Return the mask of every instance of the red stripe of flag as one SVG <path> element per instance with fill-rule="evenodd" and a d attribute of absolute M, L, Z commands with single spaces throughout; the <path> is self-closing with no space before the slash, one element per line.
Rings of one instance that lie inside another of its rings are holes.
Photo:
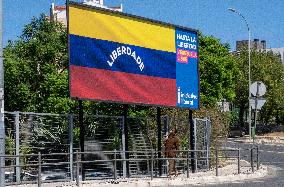
<path fill-rule="evenodd" d="M 122 102 L 129 103 L 146 104 L 166 106 L 176 106 L 176 80 L 174 79 L 163 78 L 134 74 L 129 73 L 117 72 L 106 70 L 76 66 L 70 65 L 70 79 L 71 83 L 70 94 L 72 98 L 90 99 L 106 101 Z"/>

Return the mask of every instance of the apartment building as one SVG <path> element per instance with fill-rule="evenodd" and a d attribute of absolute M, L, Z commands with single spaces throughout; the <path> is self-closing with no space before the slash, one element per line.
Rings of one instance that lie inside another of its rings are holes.
<path fill-rule="evenodd" d="M 51 21 L 57 21 L 62 23 L 63 25 L 67 26 L 66 11 L 66 6 L 64 5 L 62 6 L 56 5 L 53 3 L 52 2 L 50 9 L 50 17 L 49 17 Z M 84 0 L 80 3 L 87 5 L 103 8 L 122 12 L 123 10 L 122 4 L 118 5 L 120 6 L 112 7 L 108 7 L 104 5 L 104 1 L 102 0 Z"/>
<path fill-rule="evenodd" d="M 263 40 L 256 39 L 252 40 L 250 45 L 251 49 L 255 50 L 266 51 L 271 51 L 275 54 L 279 55 L 280 60 L 281 59 L 283 66 L 284 64 L 284 47 L 280 48 L 266 48 L 266 41 L 264 40 Z M 239 41 L 236 41 L 236 51 L 232 53 L 234 54 L 238 53 L 241 49 L 245 47 L 246 49 L 248 46 L 248 40 L 243 40 Z"/>

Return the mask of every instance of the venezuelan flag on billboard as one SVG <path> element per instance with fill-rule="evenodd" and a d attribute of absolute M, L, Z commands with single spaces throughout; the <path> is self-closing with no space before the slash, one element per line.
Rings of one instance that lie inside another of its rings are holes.
<path fill-rule="evenodd" d="M 114 102 L 151 105 L 199 109 L 199 84 L 198 61 L 198 38 L 196 30 L 189 29 L 144 18 L 131 15 L 88 6 L 75 3 L 70 3 L 68 10 L 69 46 L 69 54 L 70 58 L 69 71 L 70 96 L 73 98 Z"/>

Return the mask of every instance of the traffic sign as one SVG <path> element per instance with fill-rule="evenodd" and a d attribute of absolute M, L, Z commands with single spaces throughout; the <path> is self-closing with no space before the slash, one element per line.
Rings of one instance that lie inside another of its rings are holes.
<path fill-rule="evenodd" d="M 266 99 L 262 98 L 258 98 L 258 100 L 256 97 L 251 97 L 250 100 L 250 105 L 252 108 L 253 109 L 257 108 L 257 110 L 260 110 L 265 103 L 266 101 Z M 257 103 L 257 107 L 255 107 L 256 99 L 257 99 Z"/>
<path fill-rule="evenodd" d="M 258 92 L 258 96 L 263 96 L 266 92 L 266 88 L 265 84 L 260 81 L 257 81 L 253 83 L 250 87 L 250 93 L 254 95 L 255 96 L 257 96 L 257 92 Z"/>

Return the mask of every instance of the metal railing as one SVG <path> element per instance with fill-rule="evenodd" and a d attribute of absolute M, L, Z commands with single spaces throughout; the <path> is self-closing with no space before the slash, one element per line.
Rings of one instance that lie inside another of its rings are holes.
<path fill-rule="evenodd" d="M 174 160 L 177 162 L 184 162 L 185 169 L 183 171 L 187 178 L 190 176 L 190 162 L 191 164 L 190 152 L 195 154 L 208 150 L 181 150 L 175 151 L 178 157 L 174 158 L 158 158 L 158 152 L 153 150 L 148 150 L 149 157 L 139 158 L 133 158 L 125 159 L 121 158 L 121 154 L 125 154 L 125 152 L 116 150 L 112 151 L 103 151 L 103 154 L 108 155 L 108 160 L 94 160 L 86 159 L 86 155 L 98 154 L 95 152 L 80 152 L 76 151 L 74 154 L 68 153 L 59 153 L 41 154 L 40 152 L 37 154 L 15 155 L 2 155 L 5 159 L 26 158 L 31 157 L 33 158 L 32 163 L 14 164 L 4 166 L 5 170 L 14 170 L 17 168 L 25 168 L 26 172 L 23 173 L 24 176 L 15 176 L 14 172 L 12 181 L 6 181 L 6 185 L 14 184 L 33 183 L 37 183 L 39 187 L 40 187 L 42 183 L 51 182 L 75 182 L 78 187 L 81 180 L 86 178 L 82 174 L 83 165 L 91 165 L 95 163 L 107 163 L 112 164 L 112 171 L 105 172 L 103 176 L 95 172 L 88 176 L 88 172 L 86 172 L 87 180 L 92 179 L 110 179 L 115 181 L 119 179 L 120 167 L 123 162 L 129 162 L 133 161 L 138 162 L 149 162 L 150 167 L 141 177 L 147 177 L 152 180 L 154 178 L 160 177 L 158 174 L 157 163 L 159 160 L 166 162 L 170 160 Z M 194 161 L 196 168 L 198 159 L 210 160 L 211 164 L 211 169 L 213 165 L 216 170 L 216 176 L 219 176 L 220 159 L 225 159 L 232 158 L 237 160 L 237 171 L 239 175 L 241 171 L 241 149 L 216 149 L 212 151 L 212 156 L 199 158 L 197 156 Z M 255 170 L 255 163 L 257 171 L 260 167 L 259 150 L 257 146 L 250 149 L 242 149 L 242 151 L 250 151 L 250 166 L 253 173 Z M 65 174 L 55 172 L 49 175 L 49 178 L 44 178 L 44 176 L 49 174 L 41 170 L 47 166 L 55 168 L 64 165 L 68 167 L 72 167 L 72 170 L 66 168 Z M 74 159 L 74 160 L 63 161 L 51 163 L 44 159 L 47 156 L 67 156 Z M 233 152 L 234 154 L 230 156 L 223 154 L 227 152 Z M 135 152 L 137 154 L 145 151 L 127 151 L 131 153 Z M 15 178 L 21 178 L 20 182 Z M 25 175 L 28 175 L 28 181 Z M 247 155 L 243 155 L 245 158 Z M 133 177 L 132 175 L 127 177 Z M 33 170 L 34 174 L 31 173 Z"/>

